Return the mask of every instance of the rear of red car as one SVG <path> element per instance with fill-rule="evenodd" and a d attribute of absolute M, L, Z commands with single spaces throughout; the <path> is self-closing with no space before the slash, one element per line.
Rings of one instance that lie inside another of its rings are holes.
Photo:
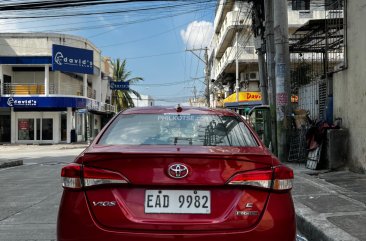
<path fill-rule="evenodd" d="M 64 191 L 59 211 L 58 224 L 58 240 L 226 240 L 271 240 L 294 241 L 296 228 L 293 204 L 290 192 L 293 176 L 292 170 L 282 165 L 265 149 L 255 135 L 236 114 L 228 111 L 215 111 L 207 109 L 184 109 L 178 112 L 174 109 L 163 108 L 151 109 L 132 109 L 119 115 L 99 136 L 90 147 L 71 164 L 62 169 L 62 174 Z"/>

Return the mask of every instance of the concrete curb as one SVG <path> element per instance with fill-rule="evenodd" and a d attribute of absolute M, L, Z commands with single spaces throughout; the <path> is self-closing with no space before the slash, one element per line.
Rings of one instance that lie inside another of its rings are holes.
<path fill-rule="evenodd" d="M 84 146 L 68 146 L 70 147 L 65 146 L 60 148 L 60 150 L 75 149 L 85 149 L 90 146 L 86 145 Z"/>
<path fill-rule="evenodd" d="M 360 241 L 360 240 L 352 236 L 348 233 L 333 224 L 327 220 L 325 216 L 320 215 L 313 212 L 308 208 L 305 207 L 300 203 L 295 204 L 297 228 L 309 241 Z"/>
<path fill-rule="evenodd" d="M 23 160 L 17 160 L 5 161 L 1 161 L 0 159 L 0 168 L 5 168 L 17 166 L 23 165 Z"/>
<path fill-rule="evenodd" d="M 351 196 L 359 193 L 347 189 L 326 181 L 325 179 L 317 178 L 312 175 L 305 169 L 303 170 L 296 166 L 292 165 L 295 173 L 295 177 L 294 188 L 292 194 L 294 201 L 296 216 L 297 227 L 300 233 L 304 235 L 309 241 L 361 241 L 357 236 L 352 236 L 353 234 L 332 222 L 329 218 L 359 214 L 362 215 L 366 214 L 363 202 L 351 199 Z M 345 205 L 353 205 L 360 208 L 356 208 L 353 210 L 343 210 L 331 209 L 330 206 L 337 207 L 339 199 L 350 203 Z M 316 199 L 322 197 L 330 197 L 326 204 L 322 202 L 307 202 L 306 200 Z M 322 175 L 327 175 L 327 173 L 323 173 Z M 338 199 L 330 198 L 332 197 L 336 197 Z M 357 179 L 352 179 L 353 182 Z"/>
<path fill-rule="evenodd" d="M 309 220 L 308 220 L 303 216 L 297 212 L 296 213 L 296 222 L 298 230 L 309 240 L 307 241 L 334 241 L 334 240 L 327 236 L 319 227 L 315 225 Z"/>

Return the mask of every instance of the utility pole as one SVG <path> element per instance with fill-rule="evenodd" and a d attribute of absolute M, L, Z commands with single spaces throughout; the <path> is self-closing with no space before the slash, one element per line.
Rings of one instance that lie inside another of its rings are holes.
<path fill-rule="evenodd" d="M 239 105 L 239 89 L 240 91 L 239 82 L 239 55 L 238 57 L 239 53 L 238 34 L 238 29 L 236 32 L 236 55 L 235 53 L 236 59 L 236 84 L 235 88 L 236 92 L 236 101 Z M 239 109 L 237 110 L 238 112 L 239 114 Z"/>
<path fill-rule="evenodd" d="M 253 29 L 255 40 L 255 47 L 257 52 L 258 58 L 259 77 L 260 83 L 260 87 L 262 99 L 262 104 L 266 106 L 270 105 L 269 104 L 268 95 L 268 86 L 266 65 L 265 56 L 266 49 L 265 48 L 265 27 L 262 25 L 265 19 L 264 6 L 264 1 L 254 1 L 253 4 Z M 264 122 L 264 136 L 263 141 L 268 148 L 271 144 L 271 129 L 270 112 L 264 110 L 263 114 Z"/>
<path fill-rule="evenodd" d="M 277 132 L 276 128 L 277 124 L 276 109 L 276 93 L 275 62 L 275 58 L 274 35 L 274 29 L 273 10 L 274 0 L 264 0 L 265 18 L 265 26 L 266 52 L 267 66 L 268 86 L 269 102 L 271 114 L 270 118 L 271 120 L 271 142 L 272 152 L 276 155 L 278 154 L 277 147 Z"/>
<path fill-rule="evenodd" d="M 206 46 L 205 51 L 205 64 L 206 64 L 205 68 L 205 72 L 206 88 L 206 98 L 207 106 L 210 107 L 210 73 L 209 66 L 208 53 L 208 49 Z"/>
<path fill-rule="evenodd" d="M 273 5 L 274 13 L 274 28 L 275 50 L 275 61 L 276 69 L 275 67 L 276 85 L 276 110 L 277 128 L 278 156 L 281 161 L 286 161 L 288 156 L 288 148 L 287 144 L 288 134 L 288 124 L 287 117 L 290 112 L 290 65 L 289 52 L 288 29 L 288 23 L 287 0 L 276 0 L 276 4 Z"/>
<path fill-rule="evenodd" d="M 205 48 L 193 49 L 186 50 L 186 51 L 190 51 L 192 53 L 200 60 L 205 64 L 205 75 L 206 89 L 205 91 L 207 106 L 210 107 L 210 72 L 208 56 L 208 49 L 206 46 Z M 193 51 L 201 51 L 203 50 L 205 51 L 204 58 L 205 59 L 203 59 Z"/>

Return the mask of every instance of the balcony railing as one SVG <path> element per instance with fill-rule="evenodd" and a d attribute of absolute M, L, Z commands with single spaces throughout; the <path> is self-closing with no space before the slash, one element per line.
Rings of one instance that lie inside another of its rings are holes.
<path fill-rule="evenodd" d="M 235 61 L 236 57 L 236 48 L 235 46 L 233 47 L 228 47 L 223 55 L 221 59 L 218 63 L 215 73 L 218 75 L 224 71 L 229 65 Z M 247 46 L 245 47 L 240 47 L 239 50 L 239 54 L 238 56 L 239 62 L 256 62 L 258 61 L 258 57 L 256 53 L 255 52 L 255 47 L 253 46 Z"/>
<path fill-rule="evenodd" d="M 38 84 L 20 83 L 4 83 L 4 94 L 19 95 L 40 95 L 45 94 L 45 86 L 42 84 Z M 55 93 L 55 89 L 53 84 L 49 84 L 49 91 L 50 95 Z"/>
<path fill-rule="evenodd" d="M 231 44 L 233 39 L 235 36 L 235 31 L 241 28 L 247 27 L 249 29 L 251 25 L 251 20 L 245 17 L 248 15 L 244 12 L 234 11 L 232 11 L 228 13 L 227 14 L 221 28 L 220 32 L 217 37 L 217 42 L 216 57 L 220 58 L 225 51 L 226 48 Z"/>
<path fill-rule="evenodd" d="M 116 112 L 116 106 L 111 105 L 111 104 L 104 103 L 94 100 L 93 100 L 89 102 L 87 108 L 89 110 L 104 112 Z"/>

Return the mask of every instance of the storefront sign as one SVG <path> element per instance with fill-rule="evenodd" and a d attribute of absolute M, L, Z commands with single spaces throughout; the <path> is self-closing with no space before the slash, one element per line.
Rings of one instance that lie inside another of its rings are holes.
<path fill-rule="evenodd" d="M 79 112 L 83 110 L 92 110 L 102 112 L 109 112 L 112 110 L 106 110 L 104 103 L 92 99 L 81 97 L 72 97 L 62 96 L 58 97 L 52 96 L 53 97 L 45 96 L 39 96 L 35 97 L 0 97 L 0 107 L 12 107 L 15 109 L 26 109 L 49 108 L 65 108 L 69 107 L 81 110 Z"/>
<path fill-rule="evenodd" d="M 23 98 L 19 99 L 17 98 L 9 97 L 8 99 L 7 97 L 6 105 L 7 103 L 8 107 L 36 107 L 37 105 L 37 101 L 35 99 L 31 98 Z"/>
<path fill-rule="evenodd" d="M 248 102 L 261 101 L 261 92 L 239 92 L 239 102 Z M 237 102 L 236 97 L 236 93 L 235 93 L 224 99 L 224 103 L 226 103 Z"/>
<path fill-rule="evenodd" d="M 129 82 L 122 82 L 110 81 L 110 89 L 113 90 L 129 90 Z"/>
<path fill-rule="evenodd" d="M 52 69 L 53 71 L 57 70 L 67 72 L 76 73 L 93 74 L 93 51 L 91 50 L 77 48 L 59 45 L 54 44 L 52 48 Z"/>
<path fill-rule="evenodd" d="M 67 107 L 80 108 L 85 108 L 88 100 L 90 99 L 71 97 L 0 97 L 0 107 L 26 108 L 63 108 Z"/>

